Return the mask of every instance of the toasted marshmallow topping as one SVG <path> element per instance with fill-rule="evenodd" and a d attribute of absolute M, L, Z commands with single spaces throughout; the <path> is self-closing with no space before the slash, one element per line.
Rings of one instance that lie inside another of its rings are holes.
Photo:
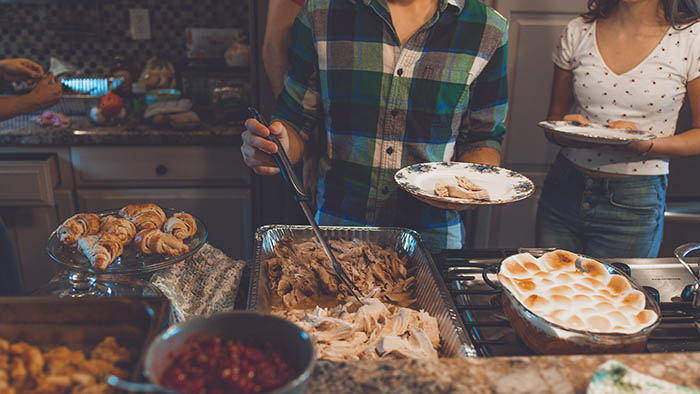
<path fill-rule="evenodd" d="M 594 260 L 584 258 L 565 250 L 558 250 L 544 254 L 538 260 L 527 252 L 512 256 L 503 261 L 498 277 L 501 284 L 509 290 L 517 300 L 531 311 L 546 320 L 566 328 L 603 333 L 635 333 L 654 323 L 657 319 L 657 315 L 654 311 L 645 309 L 646 297 L 641 291 L 634 289 L 624 276 L 611 274 L 603 264 Z"/>

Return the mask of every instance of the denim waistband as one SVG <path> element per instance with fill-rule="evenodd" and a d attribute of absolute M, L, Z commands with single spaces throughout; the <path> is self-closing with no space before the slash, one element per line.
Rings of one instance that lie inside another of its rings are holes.
<path fill-rule="evenodd" d="M 626 177 L 614 177 L 596 176 L 582 172 L 569 160 L 560 152 L 553 163 L 550 171 L 550 175 L 554 175 L 560 177 L 560 179 L 567 179 L 574 183 L 588 183 L 589 186 L 598 185 L 605 188 L 617 186 L 654 185 L 661 182 L 661 188 L 666 189 L 667 185 L 666 179 L 667 175 L 634 175 Z"/>

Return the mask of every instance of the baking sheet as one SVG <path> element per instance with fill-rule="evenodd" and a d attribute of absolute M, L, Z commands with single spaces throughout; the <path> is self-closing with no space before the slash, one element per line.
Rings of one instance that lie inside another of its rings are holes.
<path fill-rule="evenodd" d="M 451 357 L 464 358 L 477 356 L 459 317 L 455 306 L 438 272 L 430 255 L 425 248 L 416 231 L 402 228 L 321 226 L 322 233 L 329 239 L 360 240 L 395 250 L 401 255 L 408 254 L 408 264 L 416 267 L 416 298 L 418 307 L 424 310 L 437 319 L 441 338 L 440 357 Z M 314 237 L 311 227 L 298 225 L 268 225 L 258 228 L 255 238 L 255 258 L 252 266 L 248 299 L 248 309 L 269 312 L 271 299 L 270 286 L 263 262 L 274 255 L 274 248 L 279 240 L 285 237 L 303 241 Z"/>
<path fill-rule="evenodd" d="M 68 298 L 26 296 L 28 297 L 0 297 L 0 337 L 12 342 L 24 341 L 45 351 L 60 346 L 66 346 L 72 350 L 80 350 L 89 355 L 91 350 L 107 336 L 114 336 L 119 345 L 125 347 L 135 354 L 134 361 L 128 366 L 133 380 L 141 380 L 141 360 L 146 347 L 150 341 L 166 324 L 169 304 L 165 297 L 142 297 L 136 298 L 120 297 Z"/>

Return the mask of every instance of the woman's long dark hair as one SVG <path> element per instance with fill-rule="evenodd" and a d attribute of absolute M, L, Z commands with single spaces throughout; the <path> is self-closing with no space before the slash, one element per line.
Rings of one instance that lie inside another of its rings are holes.
<path fill-rule="evenodd" d="M 665 18 L 674 28 L 678 29 L 683 25 L 691 24 L 700 20 L 700 0 L 661 0 Z M 588 0 L 588 11 L 582 15 L 587 22 L 590 22 L 608 17 L 619 4 L 619 0 Z"/>

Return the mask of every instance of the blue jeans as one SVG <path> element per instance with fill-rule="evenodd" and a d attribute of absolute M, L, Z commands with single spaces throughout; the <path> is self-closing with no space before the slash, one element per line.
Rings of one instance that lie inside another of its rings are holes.
<path fill-rule="evenodd" d="M 536 224 L 536 243 L 538 247 L 554 247 L 595 257 L 657 257 L 662 239 L 667 181 L 666 175 L 620 177 L 616 178 L 594 177 L 581 172 L 565 157 L 559 154 L 547 175 L 538 208 Z"/>

